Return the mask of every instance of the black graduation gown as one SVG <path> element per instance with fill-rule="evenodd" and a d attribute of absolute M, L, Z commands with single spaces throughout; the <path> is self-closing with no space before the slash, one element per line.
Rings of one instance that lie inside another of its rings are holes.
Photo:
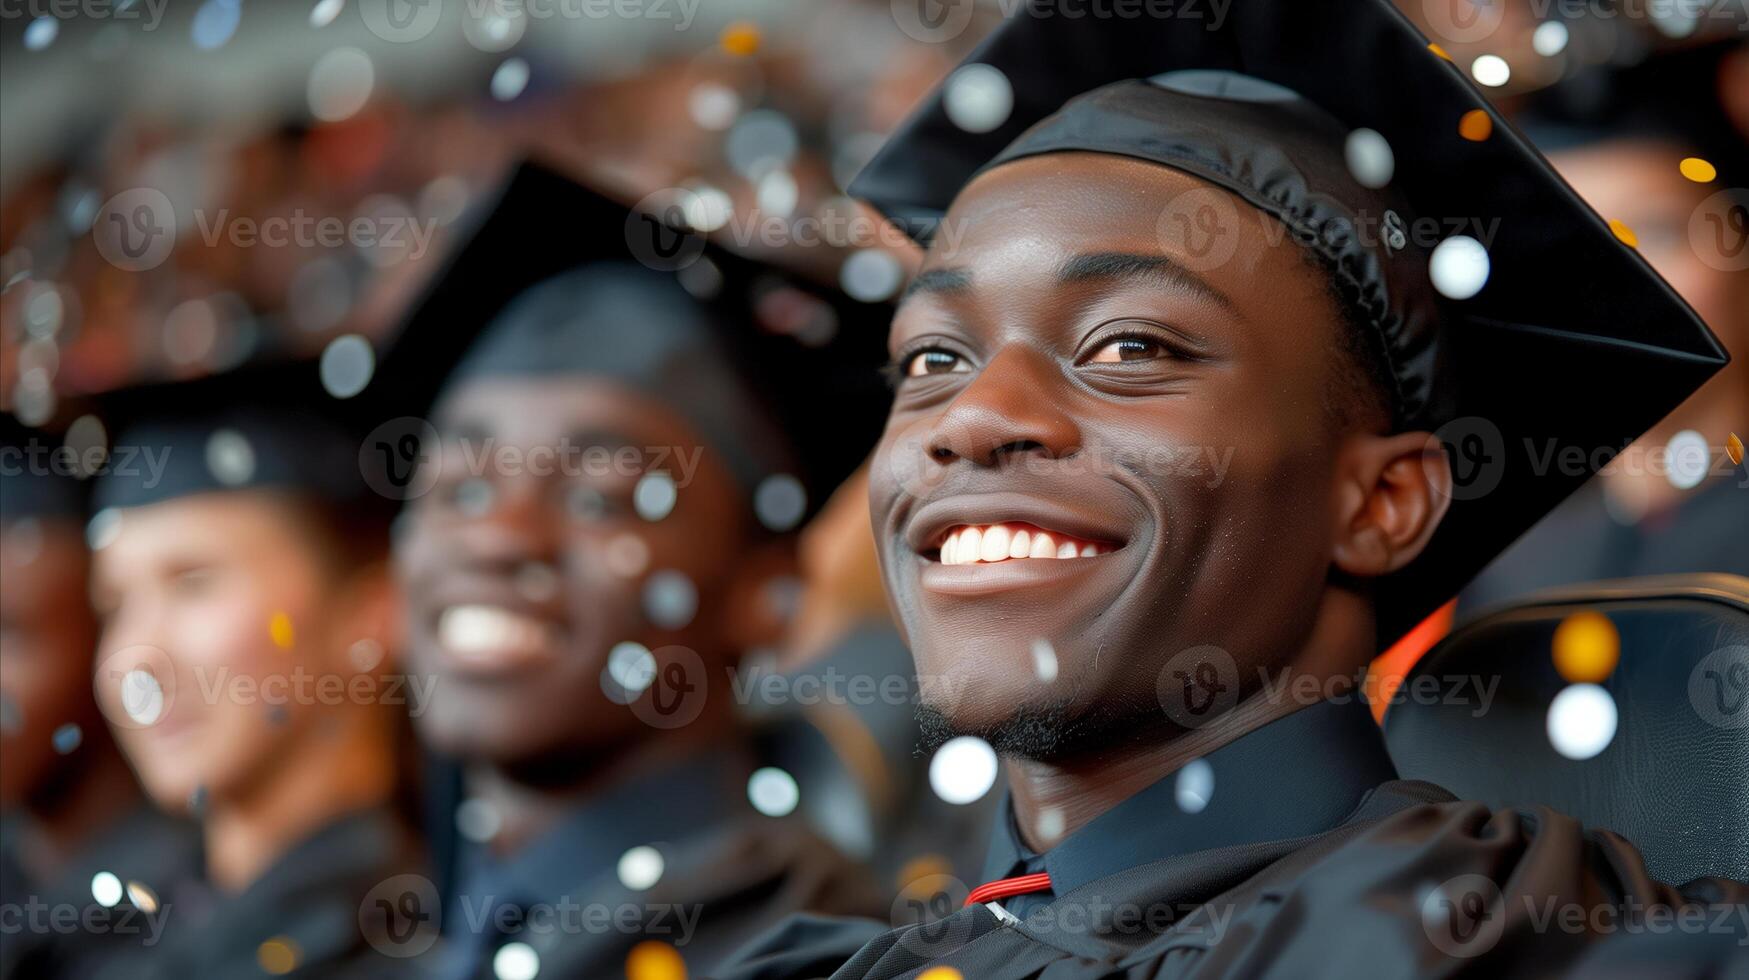
<path fill-rule="evenodd" d="M 1072 980 L 1198 977 L 1540 977 L 1562 974 L 1648 977 L 1730 975 L 1749 968 L 1749 886 L 1710 878 L 1676 888 L 1650 879 L 1634 847 L 1613 833 L 1589 830 L 1546 808 L 1494 811 L 1425 783 L 1395 780 L 1357 703 L 1310 707 L 1209 754 L 1215 785 L 1206 809 L 1190 814 L 1178 806 L 1170 778 L 1112 809 L 1042 856 L 1028 853 L 1007 820 L 992 847 L 992 866 L 1009 873 L 1048 870 L 1055 888 L 1045 893 L 963 908 L 943 918 L 892 928 L 819 918 L 789 922 L 739 954 L 717 977 L 739 980 L 818 977 L 888 980 L 943 965 L 977 980 Z M 1347 813 L 1327 816 L 1368 781 Z"/>
<path fill-rule="evenodd" d="M 28 845 L 17 815 L 0 827 L 0 920 L 0 978 L 83 978 L 100 975 L 110 961 L 125 960 L 156 945 L 170 921 L 165 903 L 198 871 L 198 841 L 195 828 L 141 803 L 109 824 L 68 861 L 66 867 L 50 881 L 39 881 L 26 870 L 30 861 L 20 850 Z M 105 906 L 93 894 L 93 878 L 106 871 L 124 886 L 136 884 L 134 895 L 124 892 L 118 902 Z"/>
<path fill-rule="evenodd" d="M 591 799 L 553 829 L 506 860 L 493 860 L 478 848 L 463 849 L 458 887 L 446 902 L 443 919 L 444 942 L 435 955 L 435 975 L 456 980 L 494 977 L 494 957 L 505 944 L 520 941 L 534 950 L 541 978 L 623 977 L 631 949 L 646 941 L 665 943 L 679 953 L 690 976 L 698 976 L 756 935 L 802 909 L 850 915 L 884 914 L 887 904 L 860 868 L 811 831 L 798 815 L 776 818 L 757 813 L 748 803 L 746 754 L 738 746 L 707 753 L 638 776 Z M 619 863 L 630 849 L 648 846 L 661 854 L 660 876 L 646 888 L 636 891 L 620 879 Z"/>
<path fill-rule="evenodd" d="M 370 897 L 380 884 L 419 871 L 413 842 L 400 821 L 386 809 L 353 812 L 329 823 L 285 854 L 243 892 L 233 896 L 219 894 L 204 886 L 181 898 L 168 912 L 172 916 L 159 947 L 120 965 L 114 977 L 132 980 L 177 980 L 264 976 L 262 945 L 271 941 L 282 958 L 288 949 L 296 955 L 290 976 L 316 978 L 371 978 L 413 975 L 415 959 L 402 957 L 394 945 L 381 940 Z"/>

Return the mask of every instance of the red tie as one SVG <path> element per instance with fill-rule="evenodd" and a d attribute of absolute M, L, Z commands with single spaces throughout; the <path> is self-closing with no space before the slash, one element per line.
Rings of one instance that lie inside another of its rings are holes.
<path fill-rule="evenodd" d="M 1047 890 L 1053 887 L 1048 873 L 1037 873 L 993 881 L 974 888 L 966 898 L 965 906 L 997 901 L 1013 896 Z"/>

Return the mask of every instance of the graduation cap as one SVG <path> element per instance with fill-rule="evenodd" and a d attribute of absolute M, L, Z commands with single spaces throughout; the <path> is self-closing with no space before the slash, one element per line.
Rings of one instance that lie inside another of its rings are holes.
<path fill-rule="evenodd" d="M 83 519 L 88 486 L 75 460 L 69 458 L 65 447 L 50 433 L 25 425 L 10 413 L 0 413 L 0 521 L 7 523 L 28 520 Z"/>
<path fill-rule="evenodd" d="M 368 401 L 336 397 L 319 361 L 298 359 L 253 362 L 226 372 L 193 379 L 142 383 L 97 396 L 95 410 L 111 435 L 108 461 L 94 479 L 91 504 L 95 510 L 135 507 L 203 493 L 232 490 L 271 489 L 287 491 L 360 519 L 387 514 L 393 505 L 376 487 L 371 454 L 360 451 L 372 419 Z M 371 356 L 361 345 L 358 356 L 368 361 Z"/>
<path fill-rule="evenodd" d="M 1570 190 L 1447 58 L 1385 0 L 1357 0 L 1334 7 L 1295 0 L 1239 0 L 1218 22 L 1187 15 L 1059 18 L 1051 0 L 1030 0 L 983 42 L 886 144 L 849 188 L 922 239 L 960 190 L 981 171 L 1018 158 L 1063 151 L 1106 153 L 1161 164 L 1219 186 L 1284 223 L 1358 298 L 1389 371 L 1397 425 L 1434 430 L 1451 453 L 1456 485 L 1450 510 L 1421 559 L 1376 584 L 1381 643 L 1389 643 L 1455 594 L 1477 571 L 1591 475 L 1591 468 L 1652 426 L 1729 360 L 1717 340 L 1652 269 Z M 1450 237 L 1430 250 L 1389 232 L 1392 215 L 1406 227 L 1423 218 L 1494 232 Z M 1549 449 L 1581 447 L 1587 464 L 1566 468 Z M 1011 93 L 1012 109 L 1000 121 L 974 109 L 1006 102 L 991 91 Z M 1385 222 L 1383 235 L 1357 235 L 1367 216 Z"/>
<path fill-rule="evenodd" d="M 812 287 L 686 231 L 677 195 L 662 214 L 627 207 L 537 163 L 524 163 L 470 216 L 471 232 L 406 319 L 379 372 L 383 395 L 397 406 L 384 414 L 424 415 L 451 382 L 485 376 L 587 375 L 613 378 L 674 408 L 724 460 L 750 495 L 769 477 L 790 476 L 800 481 L 807 500 L 795 520 L 813 511 L 871 450 L 884 423 L 888 391 L 880 375 L 890 309 Z"/>

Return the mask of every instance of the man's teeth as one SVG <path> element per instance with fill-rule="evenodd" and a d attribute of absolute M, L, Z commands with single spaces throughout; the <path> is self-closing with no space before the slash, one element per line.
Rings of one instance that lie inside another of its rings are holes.
<path fill-rule="evenodd" d="M 452 606 L 443 612 L 438 623 L 438 637 L 441 644 L 452 652 L 467 654 L 506 652 L 516 653 L 539 652 L 549 648 L 554 638 L 551 624 L 497 606 L 476 604 Z"/>
<path fill-rule="evenodd" d="M 955 527 L 949 531 L 940 549 L 940 561 L 945 564 L 987 563 L 1018 559 L 1094 557 L 1115 550 L 1110 546 L 1074 538 L 1058 532 L 1046 531 L 1028 524 L 1002 523 L 989 525 Z"/>

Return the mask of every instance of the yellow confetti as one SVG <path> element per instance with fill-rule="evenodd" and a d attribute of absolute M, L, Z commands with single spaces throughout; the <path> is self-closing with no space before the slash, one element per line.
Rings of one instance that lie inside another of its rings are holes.
<path fill-rule="evenodd" d="M 274 613 L 270 619 L 269 626 L 270 636 L 274 644 L 282 649 L 290 649 L 294 643 L 294 633 L 291 620 L 284 611 Z"/>
<path fill-rule="evenodd" d="M 1448 61 L 1453 61 L 1451 55 L 1444 50 L 1441 46 L 1436 43 L 1429 43 L 1429 50 L 1438 56 Z"/>
<path fill-rule="evenodd" d="M 761 35 L 757 25 L 746 21 L 739 21 L 726 26 L 720 37 L 720 45 L 727 54 L 738 56 L 749 56 L 757 51 L 761 42 Z"/>
<path fill-rule="evenodd" d="M 1727 454 L 1734 465 L 1742 465 L 1744 457 L 1744 446 L 1742 440 L 1733 432 L 1728 437 L 1726 445 Z"/>
<path fill-rule="evenodd" d="M 675 948 L 664 942 L 656 940 L 650 940 L 639 943 L 631 950 L 626 962 L 627 980 L 685 980 L 687 973 L 684 960 Z"/>
<path fill-rule="evenodd" d="M 1465 113 L 1460 119 L 1459 132 L 1464 139 L 1476 142 L 1483 142 L 1489 139 L 1492 133 L 1493 125 L 1492 118 L 1485 110 L 1476 109 Z"/>
<path fill-rule="evenodd" d="M 1613 672 L 1619 659 L 1620 641 L 1618 632 L 1609 618 L 1597 612 L 1578 612 L 1564 619 L 1556 629 L 1553 640 L 1553 662 L 1561 676 L 1571 683 L 1602 683 Z"/>
<path fill-rule="evenodd" d="M 919 975 L 918 980 L 964 980 L 961 972 L 953 967 L 943 966 L 938 966 L 928 969 Z"/>
<path fill-rule="evenodd" d="M 1608 223 L 1610 229 L 1619 240 L 1630 247 L 1637 248 L 1637 236 L 1630 227 L 1618 219 L 1610 219 Z"/>
<path fill-rule="evenodd" d="M 1680 171 L 1685 178 L 1697 183 L 1709 183 L 1716 179 L 1717 175 L 1716 167 L 1708 161 L 1693 156 L 1680 161 Z"/>
<path fill-rule="evenodd" d="M 257 951 L 257 962 L 265 972 L 274 975 L 288 974 L 297 968 L 301 959 L 301 952 L 296 943 L 284 935 L 271 938 L 260 944 Z"/>

